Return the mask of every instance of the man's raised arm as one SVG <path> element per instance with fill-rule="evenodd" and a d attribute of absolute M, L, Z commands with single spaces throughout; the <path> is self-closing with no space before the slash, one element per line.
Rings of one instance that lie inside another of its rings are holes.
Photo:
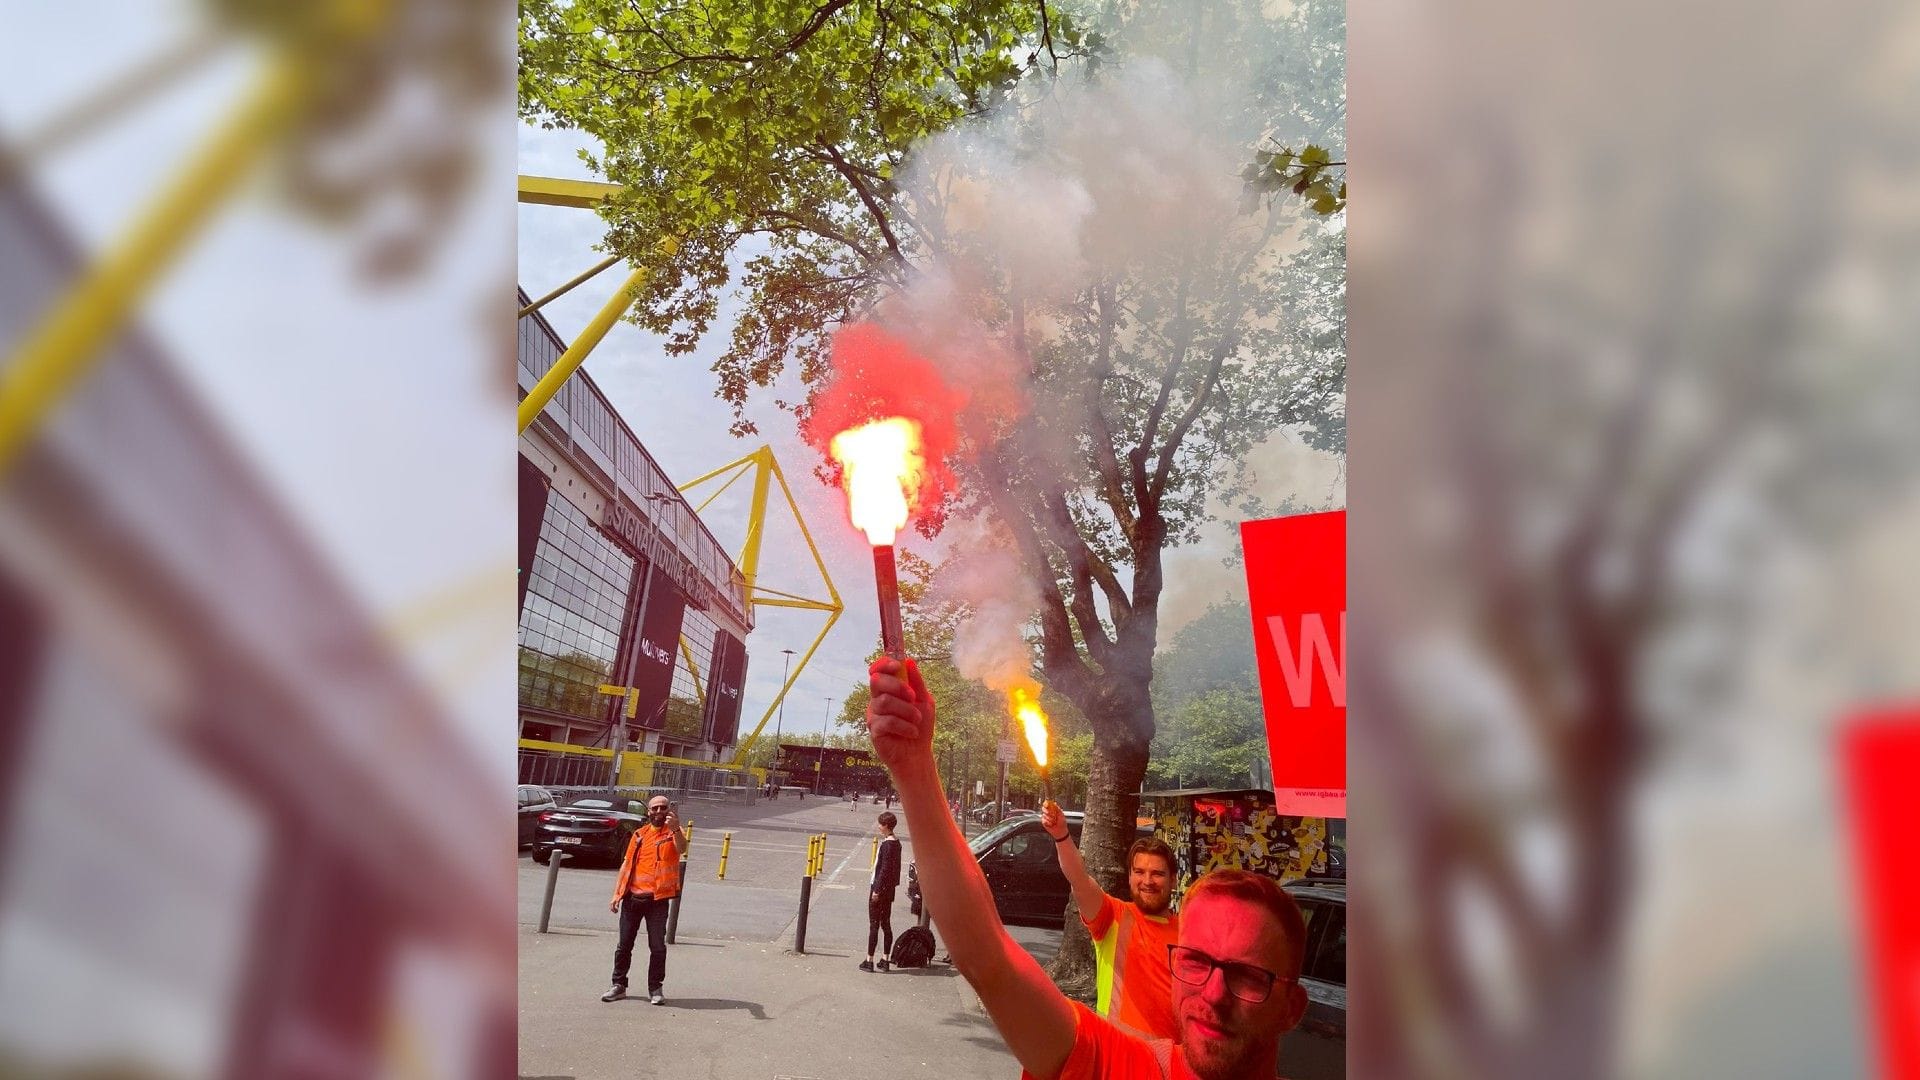
<path fill-rule="evenodd" d="M 944 939 L 953 964 L 974 988 L 1009 1048 L 1026 1071 L 1040 1078 L 1057 1077 L 1074 1045 L 1076 1020 L 1072 1004 L 1055 988 L 1035 960 L 1007 935 L 1000 923 L 988 883 L 947 810 L 931 747 L 936 709 L 915 664 L 882 657 L 871 666 L 867 720 L 875 751 L 890 768 L 914 840 L 917 870 L 925 902 Z"/>
<path fill-rule="evenodd" d="M 1062 871 L 1071 888 L 1083 920 L 1091 921 L 1105 903 L 1107 895 L 1088 871 L 1072 839 L 1064 815 L 1056 803 L 1049 800 L 1042 807 L 1042 825 L 1054 843 L 1055 852 Z"/>

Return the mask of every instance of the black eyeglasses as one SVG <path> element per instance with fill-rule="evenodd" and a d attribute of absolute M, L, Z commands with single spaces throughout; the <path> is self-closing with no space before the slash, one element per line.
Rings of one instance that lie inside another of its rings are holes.
<path fill-rule="evenodd" d="M 1170 967 L 1174 977 L 1186 984 L 1197 987 L 1206 985 L 1216 968 L 1223 973 L 1226 987 L 1233 996 L 1249 1003 L 1265 1002 L 1277 982 L 1293 982 L 1265 969 L 1249 964 L 1221 961 L 1190 947 L 1169 944 Z"/>

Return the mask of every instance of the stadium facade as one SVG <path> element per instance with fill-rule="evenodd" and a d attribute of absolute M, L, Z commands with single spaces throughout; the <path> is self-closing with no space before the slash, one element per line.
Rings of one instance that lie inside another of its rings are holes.
<path fill-rule="evenodd" d="M 586 371 L 570 377 L 519 440 L 519 678 L 521 782 L 557 786 L 603 785 L 613 778 L 613 751 L 625 726 L 618 781 L 627 786 L 705 787 L 731 782 L 700 766 L 725 762 L 737 740 L 753 612 L 738 568 Z M 517 379 L 522 398 L 565 350 L 565 343 L 537 310 L 519 319 Z"/>

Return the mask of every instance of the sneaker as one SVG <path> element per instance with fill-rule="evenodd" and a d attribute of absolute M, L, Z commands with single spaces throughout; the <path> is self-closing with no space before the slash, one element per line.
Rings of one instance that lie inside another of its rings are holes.
<path fill-rule="evenodd" d="M 889 971 L 891 967 L 889 961 L 885 959 L 882 959 L 877 962 L 877 970 L 884 973 Z"/>
<path fill-rule="evenodd" d="M 611 1002 L 623 999 L 627 996 L 627 992 L 626 987 L 615 984 L 602 995 L 601 1000 L 604 1002 Z"/>
<path fill-rule="evenodd" d="M 858 966 L 859 970 L 866 972 L 871 972 L 875 971 L 874 964 L 869 960 L 863 960 Z"/>
<path fill-rule="evenodd" d="M 649 1000 L 652 1005 L 659 1006 L 665 1004 L 665 1000 L 663 995 L 660 990 L 656 989 L 649 992 Z"/>

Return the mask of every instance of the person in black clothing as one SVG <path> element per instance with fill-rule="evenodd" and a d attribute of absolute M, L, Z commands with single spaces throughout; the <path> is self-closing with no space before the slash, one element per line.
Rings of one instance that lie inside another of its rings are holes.
<path fill-rule="evenodd" d="M 880 813 L 877 820 L 881 834 L 870 886 L 869 905 L 869 931 L 867 957 L 858 967 L 863 971 L 887 971 L 890 967 L 888 956 L 892 953 L 894 935 L 891 923 L 891 912 L 901 872 L 901 843 L 893 833 L 898 820 L 891 811 Z M 884 942 L 876 968 L 875 947 L 883 934 Z"/>

